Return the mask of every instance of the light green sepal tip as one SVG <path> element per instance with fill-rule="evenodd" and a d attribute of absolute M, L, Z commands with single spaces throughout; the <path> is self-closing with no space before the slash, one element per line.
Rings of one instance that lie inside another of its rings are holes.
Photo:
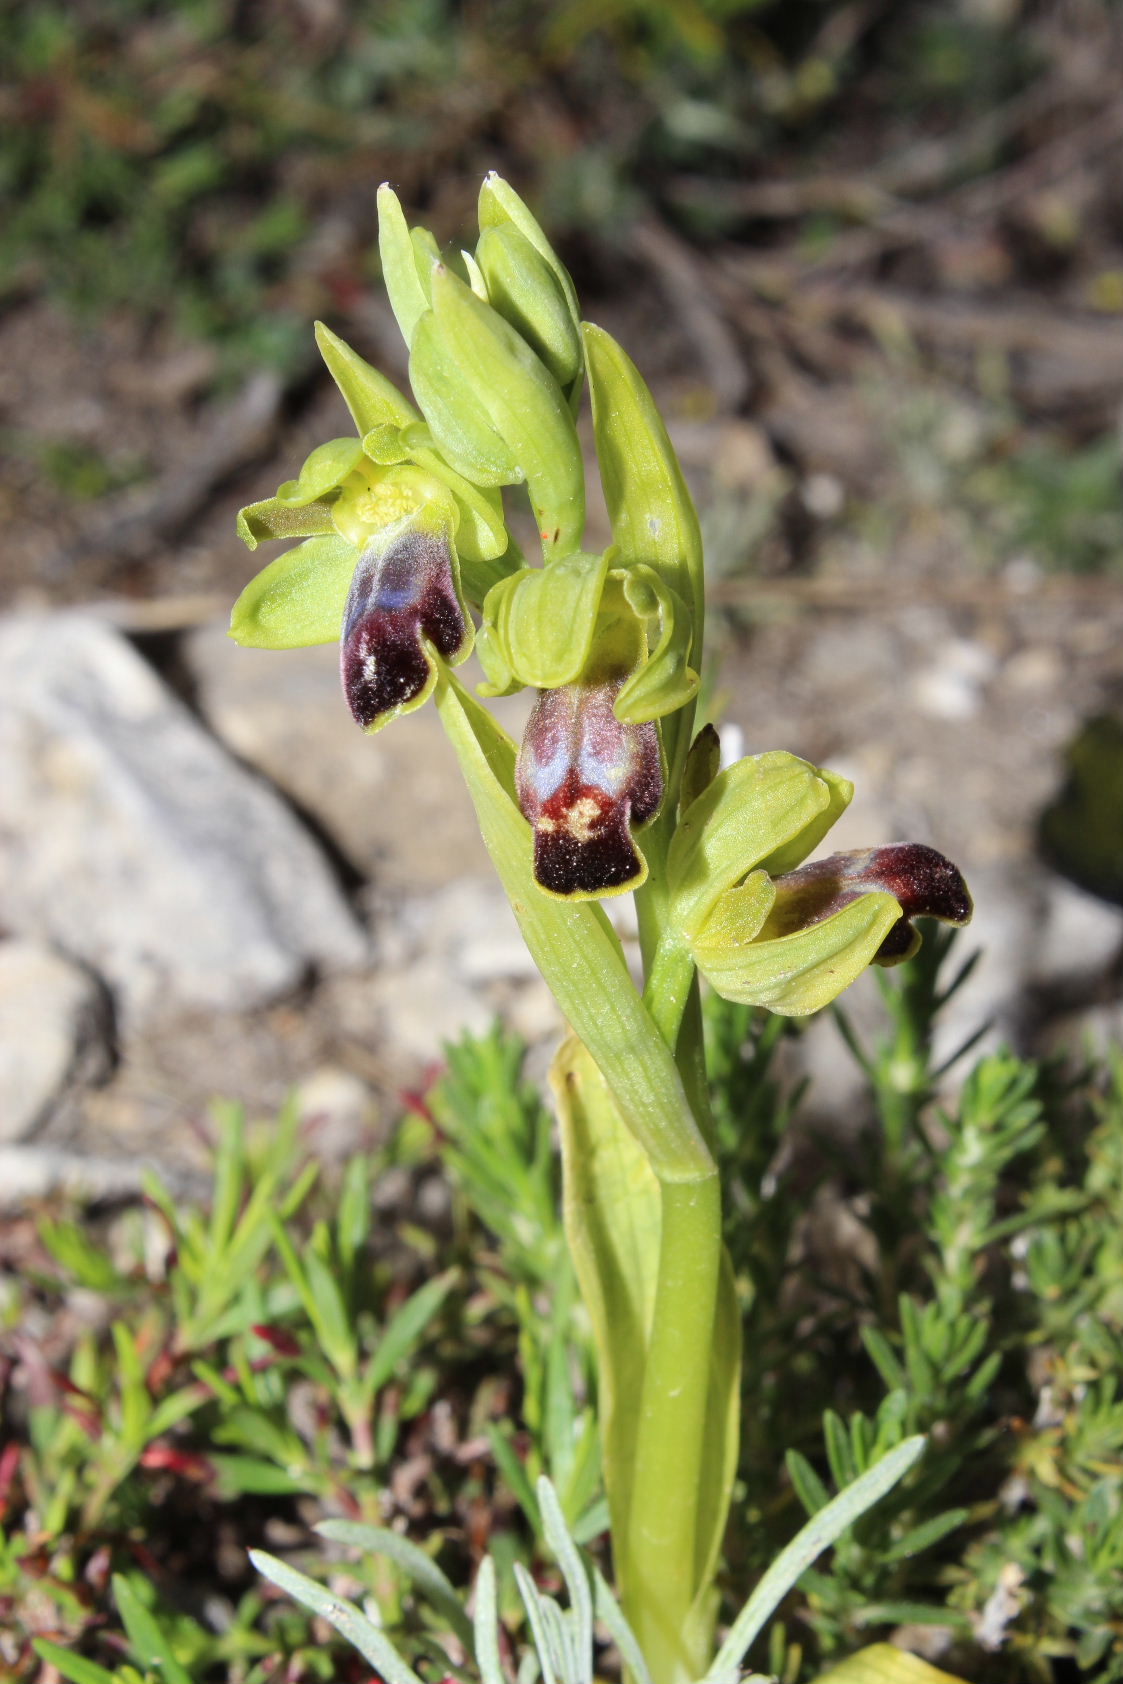
<path fill-rule="evenodd" d="M 683 814 L 667 855 L 672 918 L 687 939 L 697 936 L 721 894 L 783 848 L 801 839 L 831 805 L 832 789 L 812 765 L 785 751 L 774 751 L 742 759 L 718 775 Z"/>
<path fill-rule="evenodd" d="M 608 567 L 608 555 L 577 553 L 539 569 L 525 569 L 507 578 L 488 595 L 483 615 L 493 644 L 502 652 L 503 665 L 520 683 L 551 690 L 577 681 L 588 661 Z"/>
<path fill-rule="evenodd" d="M 342 339 L 320 321 L 315 326 L 315 337 L 323 360 L 345 401 L 354 421 L 357 433 L 361 435 L 382 424 L 403 427 L 419 419 L 417 411 L 387 378 L 367 362 Z"/>
<path fill-rule="evenodd" d="M 583 461 L 571 412 L 559 385 L 527 343 L 493 308 L 483 302 L 444 264 L 433 272 L 433 310 L 443 341 L 460 375 L 461 387 L 448 406 L 457 410 L 464 390 L 479 404 L 525 479 L 545 554 L 566 555 L 580 545 L 585 516 Z M 436 433 L 436 427 L 419 390 L 418 396 Z"/>
<path fill-rule="evenodd" d="M 879 891 L 862 896 L 832 916 L 796 932 L 769 940 L 767 919 L 758 938 L 732 939 L 733 922 L 716 909 L 715 940 L 710 938 L 710 923 L 690 947 L 698 967 L 714 990 L 730 1001 L 762 1007 L 785 1016 L 805 1016 L 829 1004 L 868 967 L 885 937 L 903 913 L 892 895 Z M 750 926 L 759 908 L 746 904 Z"/>
<path fill-rule="evenodd" d="M 247 585 L 233 606 L 229 635 L 244 647 L 283 649 L 335 642 L 339 640 L 349 588 L 360 555 L 354 546 L 339 537 L 314 537 L 277 557 Z"/>
<path fill-rule="evenodd" d="M 432 310 L 427 310 L 416 325 L 411 346 L 409 370 L 411 386 L 435 440 L 450 465 L 479 486 L 494 487 L 519 483 L 526 477 L 513 452 L 496 429 L 482 403 L 476 383 L 463 369 L 458 353 L 448 341 Z"/>
<path fill-rule="evenodd" d="M 624 682 L 613 706 L 617 718 L 625 723 L 639 724 L 664 717 L 694 699 L 700 686 L 700 676 L 688 665 L 693 636 L 688 608 L 655 570 L 641 564 L 621 572 L 625 598 L 638 619 L 658 621 L 658 636 L 647 658 Z"/>
<path fill-rule="evenodd" d="M 296 505 L 271 497 L 245 507 L 239 511 L 236 524 L 237 535 L 252 552 L 260 542 L 305 537 L 330 535 L 334 530 L 330 503 L 324 499 Z"/>
<path fill-rule="evenodd" d="M 582 373 L 583 352 L 580 332 L 555 271 L 522 232 L 511 223 L 501 227 L 483 229 L 475 254 L 486 290 L 476 295 L 486 298 L 505 320 L 525 339 L 566 393 Z"/>
<path fill-rule="evenodd" d="M 276 495 L 277 501 L 292 506 L 302 506 L 314 502 L 336 488 L 363 458 L 362 442 L 357 438 L 339 438 L 327 441 L 314 449 L 304 462 L 297 479 L 288 481 L 279 486 Z"/>
<path fill-rule="evenodd" d="M 429 300 L 418 271 L 418 255 L 399 200 L 389 184 L 382 184 L 377 193 L 378 243 L 384 282 L 392 309 L 406 344 L 410 347 L 417 323 L 429 306 Z"/>

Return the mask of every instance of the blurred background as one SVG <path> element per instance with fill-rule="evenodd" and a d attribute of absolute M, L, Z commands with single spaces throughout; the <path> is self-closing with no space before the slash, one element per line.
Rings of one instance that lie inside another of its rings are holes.
<path fill-rule="evenodd" d="M 345 1150 L 439 1054 L 441 1038 L 500 1012 L 534 1043 L 557 1028 L 506 912 L 430 711 L 366 741 L 343 712 L 331 649 L 276 655 L 237 651 L 223 636 L 230 601 L 260 563 L 234 540 L 234 511 L 295 472 L 308 448 L 349 427 L 311 342 L 317 316 L 398 380 L 405 357 L 379 283 L 373 204 L 384 179 L 443 243 L 467 239 L 481 176 L 496 168 L 529 200 L 573 273 L 586 313 L 620 337 L 654 386 L 698 501 L 712 580 L 710 695 L 736 749 L 786 748 L 854 777 L 859 793 L 838 845 L 924 839 L 955 857 L 975 890 L 982 959 L 947 1034 L 980 1022 L 1027 1051 L 1080 1035 L 1119 1038 L 1123 883 L 1123 494 L 1123 11 L 1095 0 L 437 0 L 118 0 L 7 4 L 0 110 L 0 513 L 0 1127 L 5 1198 L 64 1184 L 125 1187 L 142 1157 L 190 1164 L 194 1121 L 217 1092 L 267 1113 L 291 1085 L 326 1149 Z M 828 1023 L 799 1052 L 836 1109 L 848 1079 Z M 603 513 L 593 510 L 590 546 L 607 541 Z"/>

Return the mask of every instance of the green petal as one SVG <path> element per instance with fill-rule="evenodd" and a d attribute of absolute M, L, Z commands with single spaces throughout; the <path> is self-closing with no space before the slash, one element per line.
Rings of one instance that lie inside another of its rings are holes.
<path fill-rule="evenodd" d="M 668 871 L 674 922 L 689 939 L 697 934 L 720 896 L 756 867 L 807 831 L 831 803 L 831 788 L 811 765 L 782 750 L 743 759 L 719 774 L 683 814 L 668 851 Z"/>
<path fill-rule="evenodd" d="M 384 423 L 403 428 L 418 419 L 416 410 L 388 379 L 368 363 L 343 340 L 320 322 L 315 323 L 316 340 L 324 361 L 343 397 L 353 418 L 357 433 L 362 435 Z"/>
<path fill-rule="evenodd" d="M 524 684 L 550 690 L 572 683 L 581 675 L 589 659 L 608 566 L 608 555 L 578 553 L 539 569 L 525 569 L 506 580 L 486 599 L 483 618 L 504 650 L 513 674 Z"/>
<path fill-rule="evenodd" d="M 583 462 L 572 415 L 559 385 L 525 341 L 494 309 L 482 302 L 443 264 L 433 273 L 433 309 L 445 342 L 457 364 L 461 385 L 454 401 L 457 407 L 465 388 L 482 407 L 488 420 L 525 478 L 545 553 L 565 556 L 580 544 L 585 518 Z"/>
<path fill-rule="evenodd" d="M 466 375 L 432 311 L 428 311 L 419 319 L 413 334 L 409 365 L 411 386 L 439 448 L 454 469 L 478 485 L 494 487 L 521 482 L 526 476 L 509 447 L 497 432 L 481 402 L 477 389 Z"/>
<path fill-rule="evenodd" d="M 787 1016 L 803 1016 L 818 1010 L 834 999 L 868 967 L 886 935 L 901 917 L 901 907 L 891 894 L 876 892 L 859 898 L 834 916 L 782 938 L 741 941 L 709 940 L 709 928 L 690 946 L 693 957 L 712 987 L 726 999 L 767 1009 Z"/>
<path fill-rule="evenodd" d="M 655 570 L 641 564 L 621 572 L 625 596 L 634 613 L 643 619 L 659 618 L 659 639 L 645 662 L 623 683 L 614 708 L 617 718 L 625 722 L 642 723 L 668 715 L 694 699 L 700 686 L 699 675 L 688 665 L 693 633 L 688 608 Z"/>
<path fill-rule="evenodd" d="M 699 944 L 709 948 L 735 947 L 753 941 L 760 933 L 776 900 L 776 891 L 767 871 L 755 870 L 740 884 L 728 890 L 719 898 L 696 939 Z"/>
<path fill-rule="evenodd" d="M 317 500 L 310 503 L 294 505 L 272 497 L 244 507 L 238 512 L 236 533 L 252 552 L 258 547 L 259 542 L 292 538 L 328 535 L 333 531 L 331 502 Z"/>
<path fill-rule="evenodd" d="M 278 489 L 276 496 L 278 501 L 294 507 L 311 503 L 337 487 L 363 458 L 362 442 L 356 438 L 340 438 L 325 442 L 313 450 L 304 463 L 297 479 L 284 482 Z"/>
<path fill-rule="evenodd" d="M 391 306 L 407 346 L 411 345 L 416 324 L 430 304 L 420 278 L 416 250 L 399 200 L 388 184 L 382 184 L 377 195 L 379 252 L 384 282 Z"/>
<path fill-rule="evenodd" d="M 245 647 L 284 649 L 339 641 L 345 604 L 360 553 L 340 537 L 315 537 L 276 558 L 246 586 L 233 607 L 229 636 Z"/>

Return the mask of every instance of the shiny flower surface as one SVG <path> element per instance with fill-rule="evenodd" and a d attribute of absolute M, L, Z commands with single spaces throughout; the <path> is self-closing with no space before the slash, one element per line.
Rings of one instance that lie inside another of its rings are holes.
<path fill-rule="evenodd" d="M 655 816 L 663 797 L 663 778 L 658 735 L 654 724 L 623 724 L 612 711 L 622 680 L 603 679 L 540 692 L 524 734 L 516 775 L 519 805 L 534 829 L 534 876 L 540 887 L 555 896 L 585 898 L 617 893 L 638 886 L 646 876 L 647 867 L 633 839 L 631 830 Z"/>

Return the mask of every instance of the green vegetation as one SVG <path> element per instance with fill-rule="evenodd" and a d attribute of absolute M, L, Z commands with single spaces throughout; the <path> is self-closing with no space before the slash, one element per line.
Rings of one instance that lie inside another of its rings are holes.
<path fill-rule="evenodd" d="M 0 1467 L 4 1507 L 0 1594 L 3 1658 L 15 1679 L 36 1677 L 35 1644 L 82 1684 L 130 1678 L 253 1681 L 346 1677 L 348 1663 L 307 1614 L 255 1582 L 243 1550 L 264 1544 L 354 1601 L 376 1592 L 390 1635 L 425 1677 L 449 1670 L 433 1641 L 446 1628 L 391 1559 L 312 1542 L 305 1527 L 331 1515 L 402 1528 L 460 1585 L 482 1546 L 500 1561 L 500 1608 L 513 1629 L 525 1618 L 509 1572 L 516 1560 L 544 1568 L 533 1479 L 552 1473 L 570 1525 L 595 1548 L 604 1524 L 590 1405 L 590 1344 L 562 1247 L 549 1123 L 535 1091 L 514 1081 L 522 1049 L 501 1032 L 450 1047 L 447 1072 L 406 1113 L 388 1141 L 334 1178 L 312 1166 L 291 1117 L 250 1125 L 231 1107 L 216 1113 L 212 1192 L 198 1205 L 152 1184 L 145 1208 L 45 1215 L 23 1277 L 5 1277 L 6 1408 L 15 1431 Z M 785 1088 L 782 1020 L 715 1000 L 706 1012 L 728 1203 L 726 1231 L 748 1336 L 762 1356 L 749 1375 L 744 1452 L 722 1576 L 733 1606 L 801 1520 L 882 1451 L 919 1428 L 931 1445 L 915 1472 L 802 1579 L 750 1659 L 792 1683 L 901 1624 L 935 1626 L 944 1666 L 1003 1684 L 1065 1676 L 1108 1684 L 1123 1677 L 1119 1575 L 1123 1557 L 1123 1226 L 1123 1065 L 1030 1065 L 999 1052 L 974 1065 L 953 1105 L 933 1099 L 932 1024 L 957 968 L 934 937 L 885 983 L 885 1033 L 859 1055 L 870 1086 L 858 1149 L 828 1139 L 784 1153 L 802 1101 Z M 806 1255 L 808 1208 L 843 1212 L 837 1255 Z M 418 1220 L 419 1190 L 451 1190 L 436 1222 Z"/>

